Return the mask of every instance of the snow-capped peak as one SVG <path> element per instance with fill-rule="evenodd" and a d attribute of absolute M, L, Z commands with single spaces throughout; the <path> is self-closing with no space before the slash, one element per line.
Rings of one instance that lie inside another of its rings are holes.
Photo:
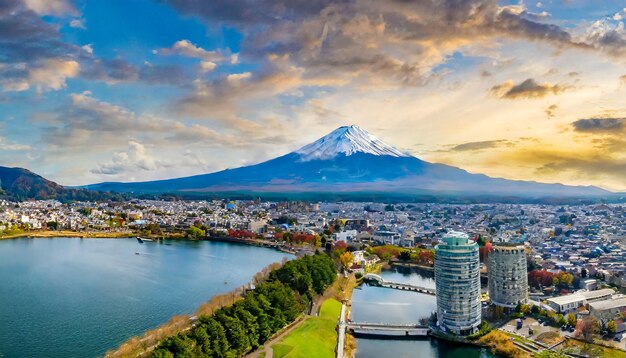
<path fill-rule="evenodd" d="M 301 160 L 305 161 L 317 159 L 330 159 L 336 157 L 339 153 L 348 156 L 358 152 L 381 156 L 406 157 L 410 156 L 385 143 L 365 130 L 355 125 L 350 126 L 343 126 L 338 128 L 332 132 L 316 141 L 303 147 L 295 152 L 301 155 Z"/>

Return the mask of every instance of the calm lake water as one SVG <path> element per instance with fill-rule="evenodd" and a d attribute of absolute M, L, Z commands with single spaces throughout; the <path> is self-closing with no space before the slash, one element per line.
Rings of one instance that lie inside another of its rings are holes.
<path fill-rule="evenodd" d="M 351 320 L 358 322 L 412 324 L 418 322 L 420 318 L 430 316 L 431 312 L 436 311 L 436 297 L 418 293 L 371 286 L 362 285 L 360 289 L 354 290 L 352 298 Z M 456 344 L 435 339 L 427 339 L 404 341 L 357 338 L 357 358 L 394 357 L 445 358 L 488 358 L 495 357 L 489 351 L 475 347 Z M 394 282 L 407 283 L 423 287 L 434 288 L 435 283 L 433 274 L 419 272 L 415 270 L 399 267 L 383 271 L 380 275 L 386 280 Z"/>
<path fill-rule="evenodd" d="M 249 282 L 254 274 L 270 263 L 277 262 L 290 255 L 264 248 L 234 244 L 203 241 L 174 241 L 163 243 L 156 242 L 140 244 L 134 239 L 80 239 L 57 238 L 53 239 L 26 239 L 0 240 L 0 357 L 90 357 L 101 356 L 127 339 L 166 322 L 174 315 L 191 313 L 214 295 L 226 292 Z"/>

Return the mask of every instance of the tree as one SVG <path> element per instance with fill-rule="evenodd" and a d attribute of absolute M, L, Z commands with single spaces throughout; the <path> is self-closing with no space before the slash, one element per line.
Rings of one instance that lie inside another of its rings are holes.
<path fill-rule="evenodd" d="M 616 328 L 617 330 L 616 323 L 612 320 L 611 320 L 607 322 L 606 327 L 607 331 L 609 334 L 613 334 L 616 333 Z"/>
<path fill-rule="evenodd" d="M 402 251 L 399 256 L 399 259 L 402 261 L 409 261 L 411 259 L 411 255 L 409 251 Z"/>
<path fill-rule="evenodd" d="M 206 232 L 203 230 L 195 226 L 191 226 L 187 231 L 188 236 L 192 238 L 197 239 L 203 238 L 206 236 Z"/>
<path fill-rule="evenodd" d="M 351 252 L 347 251 L 340 255 L 340 260 L 344 267 L 349 268 L 353 262 L 353 256 Z"/>
<path fill-rule="evenodd" d="M 532 313 L 534 314 L 538 314 L 540 311 L 540 307 L 536 305 L 532 305 L 531 310 Z"/>
<path fill-rule="evenodd" d="M 598 331 L 599 325 L 597 320 L 591 317 L 589 317 L 578 321 L 576 329 L 578 336 L 582 336 L 584 340 L 591 343 L 593 341 L 593 337 Z"/>
<path fill-rule="evenodd" d="M 571 313 L 570 312 L 567 316 L 567 324 L 575 328 L 577 321 L 575 314 Z"/>

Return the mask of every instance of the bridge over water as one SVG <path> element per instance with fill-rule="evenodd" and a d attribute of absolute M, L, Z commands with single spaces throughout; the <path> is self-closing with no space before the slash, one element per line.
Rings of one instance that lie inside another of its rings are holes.
<path fill-rule="evenodd" d="M 431 295 L 435 295 L 436 293 L 435 289 L 418 286 L 404 283 L 398 283 L 384 280 L 380 275 L 369 273 L 364 276 L 364 280 L 374 283 L 378 286 L 388 288 L 402 290 L 417 292 Z"/>
<path fill-rule="evenodd" d="M 426 326 L 410 324 L 385 324 L 381 323 L 355 322 L 348 322 L 345 328 L 355 336 L 366 337 L 375 337 L 395 339 L 413 339 L 428 336 L 430 332 L 429 328 Z"/>
<path fill-rule="evenodd" d="M 412 324 L 388 324 L 382 323 L 354 322 L 346 319 L 347 307 L 347 302 L 343 301 L 339 319 L 337 326 L 337 330 L 338 334 L 337 345 L 335 350 L 336 358 L 344 358 L 344 354 L 343 350 L 346 332 L 351 332 L 354 336 L 365 337 L 395 339 L 419 339 L 430 335 L 430 330 L 428 326 Z"/>

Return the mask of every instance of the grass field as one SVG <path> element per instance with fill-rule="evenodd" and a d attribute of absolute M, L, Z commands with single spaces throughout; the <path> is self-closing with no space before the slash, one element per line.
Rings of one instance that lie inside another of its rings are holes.
<path fill-rule="evenodd" d="M 333 298 L 327 300 L 322 304 L 319 317 L 310 317 L 297 328 L 286 336 L 279 342 L 272 346 L 273 352 L 273 356 L 279 358 L 285 357 L 289 358 L 330 357 L 334 357 L 334 353 L 337 337 L 335 328 L 341 309 L 341 303 Z"/>

